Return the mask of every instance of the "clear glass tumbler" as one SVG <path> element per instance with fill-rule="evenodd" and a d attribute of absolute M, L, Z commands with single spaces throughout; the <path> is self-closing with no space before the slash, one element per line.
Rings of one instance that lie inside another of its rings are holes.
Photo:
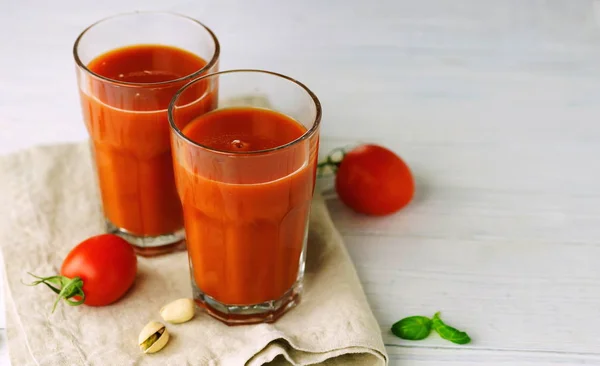
<path fill-rule="evenodd" d="M 257 70 L 233 70 L 206 75 L 184 86 L 175 96 L 169 107 L 169 116 L 176 181 L 183 208 L 194 300 L 213 316 L 228 324 L 246 324 L 273 321 L 298 303 L 303 281 L 308 221 L 316 174 L 321 106 L 316 96 L 300 82 L 280 74 Z M 216 109 L 201 116 L 188 113 L 186 107 L 196 94 L 197 87 L 218 101 Z"/>
<path fill-rule="evenodd" d="M 110 17 L 93 24 L 81 33 L 74 44 L 74 51 L 83 117 L 89 134 L 105 219 L 108 232 L 116 233 L 130 242 L 139 254 L 150 256 L 184 248 L 183 216 L 180 201 L 175 187 L 167 115 L 167 107 L 176 91 L 191 80 L 205 74 L 217 71 L 220 47 L 217 39 L 210 29 L 194 19 L 172 13 L 154 12 L 138 12 Z M 190 103 L 185 109 L 197 116 L 212 109 L 216 106 L 211 98 L 202 98 L 202 102 Z M 196 88 L 190 90 L 190 98 L 195 100 L 206 91 Z"/>

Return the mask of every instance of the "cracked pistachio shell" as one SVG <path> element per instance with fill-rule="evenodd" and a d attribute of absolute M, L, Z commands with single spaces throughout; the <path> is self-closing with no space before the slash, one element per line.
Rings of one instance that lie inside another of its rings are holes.
<path fill-rule="evenodd" d="M 174 324 L 187 322 L 193 318 L 195 313 L 195 304 L 193 300 L 189 298 L 182 298 L 171 302 L 160 309 L 160 314 L 162 318 L 166 321 Z"/>
<path fill-rule="evenodd" d="M 138 343 L 141 349 L 144 353 L 154 353 L 160 351 L 167 343 L 169 339 L 169 334 L 164 325 L 158 322 L 149 322 L 142 330 L 139 335 L 138 339 Z"/>

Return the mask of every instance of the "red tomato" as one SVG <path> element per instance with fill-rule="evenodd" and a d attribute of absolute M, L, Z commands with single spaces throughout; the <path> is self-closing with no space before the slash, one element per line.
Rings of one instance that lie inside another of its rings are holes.
<path fill-rule="evenodd" d="M 345 155 L 337 171 L 335 184 L 339 198 L 348 206 L 357 212 L 372 215 L 387 215 L 397 211 L 409 203 L 414 194 L 414 181 L 410 170 L 403 160 L 393 152 L 383 147 L 375 145 L 362 145 L 352 150 Z"/>
<path fill-rule="evenodd" d="M 63 262 L 61 269 L 61 274 L 69 278 L 80 277 L 83 281 L 83 291 L 85 295 L 84 304 L 92 306 L 102 306 L 110 304 L 121 298 L 132 285 L 135 279 L 137 270 L 137 258 L 131 245 L 123 239 L 115 235 L 105 234 L 92 237 L 82 242 L 72 249 Z"/>

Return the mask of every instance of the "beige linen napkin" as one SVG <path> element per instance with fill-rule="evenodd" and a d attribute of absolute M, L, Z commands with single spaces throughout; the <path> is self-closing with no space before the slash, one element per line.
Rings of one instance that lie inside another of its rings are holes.
<path fill-rule="evenodd" d="M 32 365 L 189 365 L 229 366 L 286 365 L 385 365 L 387 358 L 378 325 L 369 307 L 352 264 L 338 233 L 333 226 L 322 199 L 315 199 L 311 216 L 305 290 L 301 304 L 273 324 L 229 327 L 200 312 L 189 323 L 167 326 L 173 338 L 161 352 L 151 355 L 142 354 L 137 344 L 138 333 L 149 320 L 160 320 L 158 311 L 162 305 L 176 298 L 191 296 L 191 292 L 186 253 L 182 252 L 152 259 L 139 258 L 139 273 L 134 287 L 122 300 L 108 307 L 70 307 L 61 303 L 54 315 L 49 312 L 55 295 L 45 287 L 27 287 L 20 282 L 30 280 L 27 270 L 42 276 L 58 273 L 62 260 L 72 247 L 85 238 L 102 232 L 103 227 L 86 143 L 39 147 L 0 158 L 0 243 L 5 264 L 5 285 L 9 351 L 13 366 Z"/>

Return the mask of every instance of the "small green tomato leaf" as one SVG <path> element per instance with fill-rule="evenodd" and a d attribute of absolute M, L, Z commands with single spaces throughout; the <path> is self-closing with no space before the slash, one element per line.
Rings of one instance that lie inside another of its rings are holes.
<path fill-rule="evenodd" d="M 432 320 L 432 328 L 443 338 L 454 343 L 459 344 L 465 344 L 470 343 L 471 340 L 467 333 L 462 331 L 457 330 L 457 329 L 447 325 L 441 320 L 439 311 L 434 316 Z"/>
<path fill-rule="evenodd" d="M 432 322 L 429 318 L 422 316 L 412 316 L 403 319 L 397 322 L 392 326 L 391 330 L 393 334 L 400 338 L 408 340 L 421 340 L 426 338 L 430 334 L 432 326 Z"/>

